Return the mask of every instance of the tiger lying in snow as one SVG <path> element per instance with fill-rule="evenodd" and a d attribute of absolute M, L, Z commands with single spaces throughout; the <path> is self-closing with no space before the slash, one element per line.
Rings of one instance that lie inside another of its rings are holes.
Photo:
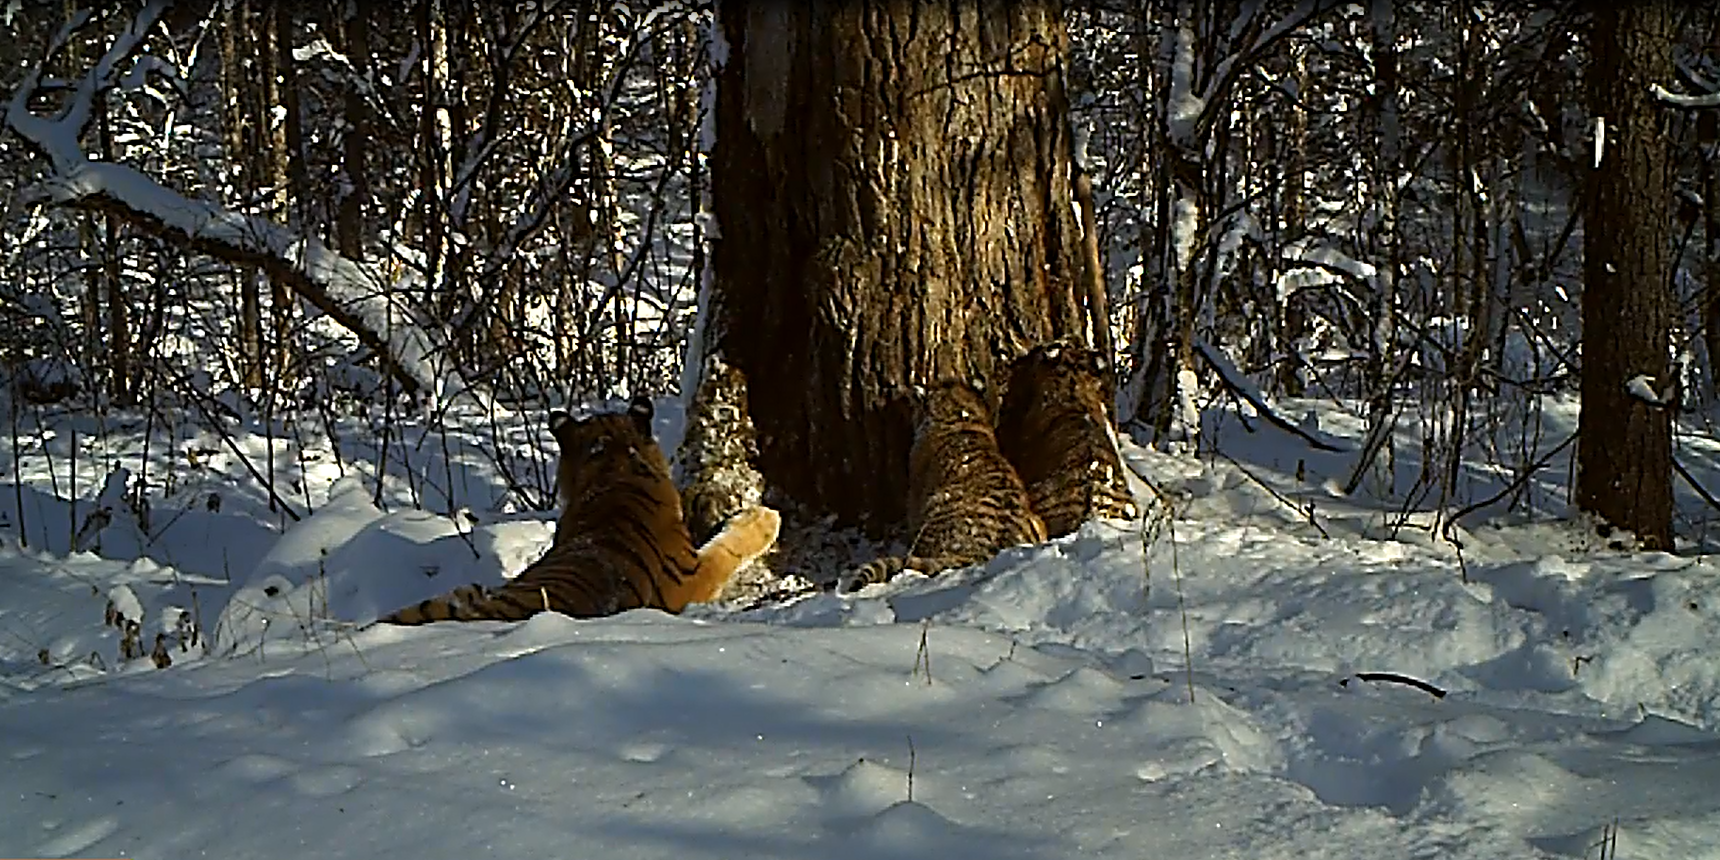
<path fill-rule="evenodd" d="M 678 614 L 689 604 L 709 601 L 718 594 L 737 570 L 772 546 L 780 528 L 780 515 L 770 507 L 752 506 L 735 515 L 704 545 L 696 549 L 683 518 L 680 497 L 671 480 L 667 463 L 651 432 L 652 403 L 644 397 L 634 399 L 626 413 L 603 413 L 576 420 L 560 410 L 550 415 L 550 427 L 559 445 L 558 483 L 563 509 L 552 548 L 512 580 L 493 590 L 473 583 L 380 618 L 392 624 L 420 624 L 448 620 L 522 620 L 545 610 L 577 617 L 603 616 L 637 608 L 655 608 Z"/>

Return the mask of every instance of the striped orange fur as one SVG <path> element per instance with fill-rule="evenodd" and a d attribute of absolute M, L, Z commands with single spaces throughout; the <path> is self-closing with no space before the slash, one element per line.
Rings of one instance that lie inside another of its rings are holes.
<path fill-rule="evenodd" d="M 998 414 L 997 435 L 1004 455 L 1010 459 L 1025 484 L 1032 507 L 1041 516 L 1052 539 L 1073 532 L 1091 518 L 1134 520 L 1139 513 L 1124 471 L 1110 415 L 1110 397 L 1102 354 L 1066 339 L 1042 343 L 1013 362 L 1009 385 Z"/>
<path fill-rule="evenodd" d="M 420 624 L 438 621 L 521 620 L 547 610 L 575 617 L 598 617 L 638 608 L 655 608 L 678 614 L 689 604 L 709 601 L 720 592 L 737 569 L 772 547 L 781 524 L 777 511 L 757 505 L 737 513 L 702 547 L 695 548 L 682 515 L 681 502 L 662 452 L 651 434 L 652 404 L 648 398 L 636 398 L 626 412 L 597 414 L 579 420 L 559 411 L 551 414 L 550 425 L 559 447 L 558 492 L 563 508 L 552 548 L 515 578 L 494 590 L 471 584 L 388 615 L 380 620 L 395 624 Z"/>
<path fill-rule="evenodd" d="M 965 382 L 941 382 L 917 397 L 915 438 L 910 452 L 909 531 L 914 536 L 909 555 L 879 558 L 839 578 L 838 591 L 853 592 L 869 584 L 884 582 L 908 568 L 929 575 L 982 562 L 1004 549 L 1021 544 L 1039 543 L 1046 539 L 1045 526 L 1032 509 L 1023 482 L 1000 450 L 994 433 L 991 410 L 982 392 Z"/>

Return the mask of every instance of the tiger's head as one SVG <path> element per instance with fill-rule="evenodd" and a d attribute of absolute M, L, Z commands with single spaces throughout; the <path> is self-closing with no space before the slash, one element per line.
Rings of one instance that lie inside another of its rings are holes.
<path fill-rule="evenodd" d="M 652 432 L 653 404 L 647 396 L 634 397 L 626 411 L 598 413 L 577 419 L 561 409 L 550 412 L 549 425 L 560 452 L 557 474 L 558 495 L 565 517 L 618 483 L 638 481 L 672 487 L 667 461 Z"/>
<path fill-rule="evenodd" d="M 971 425 L 982 425 L 989 431 L 991 427 L 993 410 L 983 387 L 976 383 L 953 379 L 936 382 L 926 387 L 915 386 L 912 401 L 917 435 L 932 427 L 957 427 Z"/>
<path fill-rule="evenodd" d="M 1059 339 L 1039 345 L 1015 361 L 1008 381 L 1008 391 L 996 416 L 1000 435 L 1021 444 L 1032 442 L 1047 432 L 1047 427 L 1033 424 L 1058 414 L 1088 414 L 1099 420 L 1109 421 L 1113 411 L 1105 360 L 1099 353 L 1069 339 Z"/>

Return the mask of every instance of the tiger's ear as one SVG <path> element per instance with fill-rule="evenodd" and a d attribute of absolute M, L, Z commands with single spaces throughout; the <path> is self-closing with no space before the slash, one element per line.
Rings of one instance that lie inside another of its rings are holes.
<path fill-rule="evenodd" d="M 638 428 L 647 435 L 651 434 L 651 426 L 654 415 L 654 404 L 650 397 L 643 395 L 638 395 L 633 398 L 629 404 L 628 413 Z"/>
<path fill-rule="evenodd" d="M 573 422 L 573 418 L 568 412 L 561 410 L 554 410 L 549 413 L 548 422 L 549 428 L 553 434 L 559 434 L 565 426 Z"/>

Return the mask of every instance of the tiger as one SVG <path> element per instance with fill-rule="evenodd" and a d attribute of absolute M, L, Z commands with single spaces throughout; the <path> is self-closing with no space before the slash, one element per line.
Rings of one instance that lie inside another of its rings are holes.
<path fill-rule="evenodd" d="M 1041 516 L 1051 539 L 1069 534 L 1090 518 L 1134 519 L 1139 513 L 1123 469 L 1109 414 L 1105 366 L 1099 353 L 1066 339 L 1043 342 L 1014 361 L 998 417 L 997 433 L 1001 449 L 1020 474 L 1034 510 Z"/>
<path fill-rule="evenodd" d="M 758 504 L 740 511 L 703 545 L 695 550 L 664 455 L 651 433 L 654 408 L 649 398 L 637 397 L 624 412 L 599 413 L 578 420 L 560 410 L 550 413 L 549 426 L 559 446 L 558 495 L 564 506 L 551 549 L 512 580 L 493 590 L 473 583 L 378 619 L 385 624 L 414 625 L 439 621 L 522 620 L 549 610 L 578 618 L 601 617 L 641 607 L 679 613 L 689 604 L 709 601 L 723 589 L 735 571 L 773 546 L 781 524 L 778 512 Z"/>
<path fill-rule="evenodd" d="M 881 557 L 838 578 L 839 592 L 851 593 L 871 584 L 885 582 L 909 568 L 928 575 L 985 561 L 1005 548 L 1046 541 L 1046 527 L 1032 509 L 1025 486 L 999 448 L 992 424 L 992 411 L 982 390 L 964 382 L 946 380 L 915 396 L 916 425 L 909 460 L 908 526 L 914 536 L 909 555 Z"/>

